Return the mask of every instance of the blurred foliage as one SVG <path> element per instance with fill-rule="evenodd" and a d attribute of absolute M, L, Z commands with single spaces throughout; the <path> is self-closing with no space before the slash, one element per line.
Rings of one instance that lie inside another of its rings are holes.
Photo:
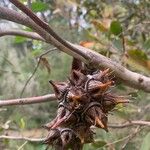
<path fill-rule="evenodd" d="M 83 46 L 91 48 L 100 53 L 123 65 L 131 70 L 150 76 L 150 1 L 146 0 L 91 0 L 31 0 L 20 0 L 27 5 L 45 21 L 51 25 L 52 27 L 61 37 L 74 43 L 79 43 Z M 0 40 L 0 95 L 0 99 L 18 98 L 27 80 L 31 75 L 37 64 L 37 57 L 53 47 L 40 41 L 33 40 L 18 36 L 14 37 L 1 37 Z M 0 134 L 3 134 L 10 130 L 18 131 L 22 134 L 25 132 L 29 138 L 30 137 L 31 131 L 27 134 L 27 130 L 33 130 L 40 127 L 54 117 L 57 106 L 56 102 L 51 102 L 49 103 L 37 104 L 33 105 L 6 107 L 6 109 L 0 108 Z M 27 86 L 22 97 L 26 97 L 42 95 L 53 92 L 47 81 L 52 80 L 62 81 L 66 80 L 70 70 L 71 62 L 72 58 L 58 50 L 51 52 L 45 56 L 36 73 Z M 150 120 L 150 95 L 142 91 L 129 88 L 119 82 L 116 87 L 111 90 L 127 96 L 131 95 L 132 102 L 125 107 L 120 104 L 109 118 L 109 123 L 121 123 L 130 120 Z M 135 131 L 135 127 L 129 127 L 131 128 L 115 129 L 110 129 L 109 133 L 100 130 L 96 130 L 96 142 L 84 145 L 84 150 L 120 150 L 126 140 L 118 141 Z M 150 130 L 146 127 L 129 141 L 125 148 L 127 150 L 150 150 L 150 145 L 149 141 L 150 137 Z M 4 140 L 0 140 L 0 149 L 8 150 L 9 149 L 16 150 L 25 142 L 21 141 Z M 28 149 L 33 150 L 38 149 L 43 150 L 45 149 L 45 145 L 27 142 L 22 149 L 26 150 Z M 30 31 L 29 28 L 24 27 L 1 20 L 0 21 L 0 26 L 10 28 L 19 28 L 26 31 Z M 0 5 L 15 8 L 6 0 L 0 1 Z M 33 133 L 38 137 L 45 135 L 36 131 Z M 105 145 L 110 143 L 115 143 L 108 146 Z"/>

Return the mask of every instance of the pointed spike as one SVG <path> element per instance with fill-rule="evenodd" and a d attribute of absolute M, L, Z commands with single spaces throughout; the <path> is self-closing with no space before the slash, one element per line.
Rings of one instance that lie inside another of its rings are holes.
<path fill-rule="evenodd" d="M 52 86 L 54 90 L 55 94 L 58 99 L 60 98 L 60 91 L 56 84 L 51 80 L 49 82 Z"/>
<path fill-rule="evenodd" d="M 95 93 L 95 97 L 97 95 L 98 97 L 99 93 L 101 96 L 102 92 L 105 92 L 109 87 L 112 83 L 112 81 L 107 81 L 109 82 L 102 84 L 104 83 L 101 83 L 97 86 L 91 89 L 91 94 L 93 90 L 94 91 L 97 91 L 97 93 Z"/>
<path fill-rule="evenodd" d="M 109 67 L 108 69 L 103 70 L 105 71 L 100 71 L 99 76 L 98 74 L 97 78 L 99 81 L 103 76 L 107 76 L 105 75 L 110 71 Z"/>
<path fill-rule="evenodd" d="M 109 132 L 108 128 L 106 127 L 104 128 L 103 129 L 107 132 Z"/>
<path fill-rule="evenodd" d="M 67 89 L 68 85 L 66 82 L 55 82 L 51 80 L 49 82 L 52 86 L 54 91 L 57 98 L 60 99 L 62 95 L 63 92 Z"/>
<path fill-rule="evenodd" d="M 53 86 L 54 90 L 58 92 L 59 94 L 59 92 L 58 88 L 54 82 L 55 81 L 50 80 L 49 83 Z"/>
<path fill-rule="evenodd" d="M 75 83 L 69 76 L 68 79 L 71 85 L 74 86 L 75 86 Z"/>
<path fill-rule="evenodd" d="M 60 125 L 66 120 L 66 116 L 62 117 L 61 119 L 57 120 L 58 121 L 54 123 L 56 124 L 52 124 L 54 125 L 50 128 L 52 129 L 55 129 L 56 128 Z"/>
<path fill-rule="evenodd" d="M 59 126 L 61 126 L 64 125 L 62 126 L 66 125 L 67 122 L 68 124 L 69 120 L 73 120 L 75 118 L 72 117 L 72 113 L 69 112 L 71 111 L 66 111 L 65 115 L 64 116 L 59 118 L 59 116 L 56 122 L 51 128 L 52 129 L 54 129 L 58 127 Z"/>
<path fill-rule="evenodd" d="M 79 74 L 77 74 L 77 71 L 73 70 L 71 74 L 71 78 L 74 82 L 74 80 L 77 81 L 80 79 Z"/>
<path fill-rule="evenodd" d="M 112 85 L 113 81 L 108 81 L 107 83 L 101 84 L 100 83 L 99 87 L 101 90 L 105 90 L 110 86 Z"/>
<path fill-rule="evenodd" d="M 80 70 L 79 70 L 72 70 L 77 73 L 75 74 L 81 75 L 79 76 L 84 75 Z"/>
<path fill-rule="evenodd" d="M 87 77 L 80 71 L 74 70 L 71 72 L 71 80 L 72 80 L 76 83 L 74 84 L 80 85 L 84 82 Z"/>
<path fill-rule="evenodd" d="M 85 141 L 83 137 L 82 139 L 80 136 L 80 140 L 83 145 Z"/>
<path fill-rule="evenodd" d="M 91 124 L 93 124 L 93 120 L 90 118 L 92 117 L 86 116 L 86 121 Z"/>
<path fill-rule="evenodd" d="M 53 86 L 54 90 L 57 89 L 58 91 L 58 88 L 54 82 L 55 81 L 50 80 L 49 83 Z"/>
<path fill-rule="evenodd" d="M 109 75 L 109 76 L 113 74 L 115 72 L 113 71 L 112 71 L 108 73 Z"/>
<path fill-rule="evenodd" d="M 51 80 L 49 80 L 49 83 L 54 86 L 54 82 Z"/>
<path fill-rule="evenodd" d="M 75 70 L 81 70 L 82 68 L 82 63 L 79 59 L 73 58 L 72 64 L 72 68 L 70 69 Z"/>
<path fill-rule="evenodd" d="M 42 127 L 48 130 L 50 130 L 52 126 L 56 123 L 57 119 L 57 116 L 55 119 L 48 123 L 44 125 L 42 125 Z"/>
<path fill-rule="evenodd" d="M 97 125 L 101 127 L 101 128 L 105 128 L 105 127 L 101 120 L 96 116 L 95 119 L 95 125 Z"/>
<path fill-rule="evenodd" d="M 88 90 L 92 93 L 90 94 L 93 94 L 93 96 L 97 97 L 101 95 L 108 90 L 108 89 L 112 83 L 112 81 L 110 81 L 108 82 L 103 84 L 103 83 L 100 84 Z"/>
<path fill-rule="evenodd" d="M 48 136 L 47 137 L 43 142 L 43 144 L 52 144 L 58 137 L 59 139 L 60 133 L 58 129 L 53 129 L 55 130 L 50 130 Z"/>
<path fill-rule="evenodd" d="M 80 77 L 84 78 L 82 77 L 85 76 L 84 74 L 79 71 L 75 70 L 72 71 L 76 74 L 76 77 L 77 75 L 80 79 Z"/>
<path fill-rule="evenodd" d="M 103 73 L 103 75 L 107 74 L 110 70 L 110 68 L 105 69 L 102 73 Z"/>
<path fill-rule="evenodd" d="M 122 103 L 129 103 L 130 101 L 129 100 L 119 99 L 115 99 L 115 103 L 117 104 Z"/>

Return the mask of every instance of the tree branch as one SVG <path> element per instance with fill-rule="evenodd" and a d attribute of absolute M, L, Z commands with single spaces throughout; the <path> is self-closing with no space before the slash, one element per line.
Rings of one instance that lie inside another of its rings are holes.
<path fill-rule="evenodd" d="M 8 35 L 13 36 L 22 36 L 28 38 L 30 38 L 36 40 L 45 41 L 43 38 L 36 33 L 35 32 L 31 32 L 19 30 L 7 30 L 0 28 L 0 37 Z"/>
<path fill-rule="evenodd" d="M 44 141 L 44 138 L 33 138 L 21 136 L 17 136 L 19 137 L 15 136 L 9 135 L 10 136 L 2 135 L 1 134 L 0 139 L 4 139 L 17 140 L 25 140 L 31 142 L 40 142 Z M 142 121 L 138 120 L 136 121 L 132 121 L 132 122 L 119 125 L 109 125 L 110 128 L 121 128 L 119 129 L 123 128 L 126 128 L 127 127 L 136 125 L 141 126 L 150 126 L 150 122 L 146 121 Z"/>
<path fill-rule="evenodd" d="M 134 132 L 128 135 L 129 135 L 110 143 L 108 143 L 102 147 L 106 147 L 109 146 L 109 147 L 112 147 L 112 145 L 113 145 L 119 142 L 125 141 L 124 140 L 128 140 L 128 139 L 131 139 L 132 137 L 136 136 L 137 133 L 139 133 L 143 128 L 139 129 L 138 127 Z M 123 149 L 120 149 L 123 150 Z M 123 147 L 122 148 L 123 148 Z"/>
<path fill-rule="evenodd" d="M 79 59 L 85 63 L 88 64 L 93 65 L 98 68 L 99 68 L 103 67 L 112 69 L 117 77 L 121 79 L 127 85 L 135 88 L 144 90 L 146 92 L 150 92 L 150 78 L 145 76 L 131 71 L 125 68 L 118 63 L 113 61 L 110 59 L 96 52 L 84 47 L 77 45 L 75 45 L 69 42 L 67 42 L 76 48 L 73 50 L 65 46 L 56 39 L 33 21 L 27 16 L 19 13 L 13 10 L 7 9 L 9 8 L 0 7 L 0 18 L 15 22 L 26 26 L 29 27 L 38 33 L 47 43 L 51 43 L 52 44 L 62 51 L 74 57 Z"/>
<path fill-rule="evenodd" d="M 82 57 L 86 59 L 87 59 L 87 57 L 84 53 L 83 54 L 80 50 L 69 43 L 56 34 L 54 30 L 46 23 L 35 15 L 32 11 L 32 10 L 25 6 L 24 4 L 17 0 L 8 0 L 12 3 L 19 9 L 25 13 L 31 20 L 43 29 L 57 41 L 57 43 L 59 43 L 65 47 L 66 48 L 73 52 L 75 52 L 81 56 Z"/>
<path fill-rule="evenodd" d="M 4 100 L 0 100 L 0 107 L 5 106 L 20 105 L 32 104 L 37 103 L 49 102 L 55 100 L 56 100 L 55 95 L 53 94 L 49 94 L 47 95 L 35 97 L 25 98 L 16 99 Z"/>
<path fill-rule="evenodd" d="M 46 139 L 44 138 L 34 138 L 26 137 L 18 136 L 20 137 L 12 136 L 1 135 L 0 138 L 0 139 L 4 139 L 17 140 L 25 140 L 31 142 L 42 142 Z"/>
<path fill-rule="evenodd" d="M 125 150 L 125 148 L 129 142 L 131 142 L 132 139 L 143 129 L 145 129 L 140 127 L 142 126 L 138 126 L 134 131 L 132 134 L 130 134 L 129 138 L 125 140 L 124 144 L 121 146 L 120 150 Z"/>
<path fill-rule="evenodd" d="M 5 7 L 1 7 L 0 5 L 0 18 L 3 19 L 18 23 L 19 24 L 21 24 L 26 26 L 37 32 L 41 37 L 45 39 L 46 42 L 51 44 L 55 46 L 62 51 L 72 56 L 82 60 L 84 62 L 86 62 L 86 59 L 85 59 L 77 53 L 73 51 L 69 51 L 71 50 L 67 48 L 53 37 L 47 32 L 39 26 L 27 16 L 23 14 L 17 12 L 17 11 L 9 9 Z M 85 55 L 86 58 L 86 55 L 81 51 L 79 52 L 83 54 L 81 55 Z"/>
<path fill-rule="evenodd" d="M 109 125 L 110 128 L 123 128 L 135 125 L 146 126 L 150 126 L 150 121 L 146 121 L 138 120 L 136 121 L 132 121 L 122 124 L 118 125 L 117 123 L 116 125 L 112 124 Z"/>

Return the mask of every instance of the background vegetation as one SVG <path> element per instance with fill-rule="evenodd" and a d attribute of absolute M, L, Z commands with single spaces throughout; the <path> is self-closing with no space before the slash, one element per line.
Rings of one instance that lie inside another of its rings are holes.
<path fill-rule="evenodd" d="M 53 29 L 63 38 L 74 43 L 79 43 L 83 46 L 90 48 L 118 62 L 133 71 L 138 72 L 150 77 L 150 4 L 149 0 L 122 0 L 118 1 L 112 0 L 66 0 L 20 0 L 26 4 L 40 17 L 52 26 Z M 0 99 L 6 99 L 17 98 L 19 97 L 26 82 L 33 72 L 33 71 L 37 64 L 37 57 L 44 52 L 52 48 L 49 45 L 39 41 L 33 40 L 18 36 L 10 37 L 10 36 L 0 38 Z M 45 135 L 45 131 L 41 129 L 41 126 L 54 117 L 57 106 L 57 102 L 45 103 L 22 106 L 5 107 L 0 108 L 0 134 L 24 135 L 28 137 L 42 137 Z M 109 134 L 99 129 L 96 132 L 96 142 L 93 144 L 87 144 L 84 148 L 85 150 L 100 149 L 104 150 L 108 149 L 113 150 L 127 149 L 128 150 L 150 150 L 150 143 L 148 142 L 150 138 L 150 128 L 146 126 L 130 126 L 132 127 L 120 128 L 109 128 Z M 27 97 L 42 95 L 53 93 L 49 85 L 48 81 L 51 80 L 63 81 L 67 79 L 70 69 L 72 58 L 58 50 L 55 50 L 45 56 L 46 63 L 41 63 L 36 73 L 27 86 L 22 96 Z M 140 90 L 133 89 L 126 86 L 119 82 L 116 87 L 111 90 L 128 96 L 131 95 L 132 102 L 126 106 L 119 105 L 117 109 L 112 112 L 114 115 L 109 114 L 109 123 L 117 124 L 132 120 L 150 120 L 150 95 Z M 25 149 L 23 150 L 45 149 L 45 145 L 30 142 L 7 140 L 0 140 L 0 149 L 8 150 Z M 26 31 L 30 31 L 30 29 L 26 27 L 2 20 L 0 20 L 0 30 L 7 29 L 21 29 Z M 9 1 L 1 0 L 0 5 L 11 8 L 16 9 Z"/>

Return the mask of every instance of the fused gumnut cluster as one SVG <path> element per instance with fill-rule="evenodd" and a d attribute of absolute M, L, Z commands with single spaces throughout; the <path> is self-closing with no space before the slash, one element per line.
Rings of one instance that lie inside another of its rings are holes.
<path fill-rule="evenodd" d="M 109 69 L 96 71 L 90 71 L 84 67 L 84 70 L 81 62 L 74 58 L 72 66 L 71 74 L 67 82 L 56 82 L 50 81 L 50 83 L 53 87 L 55 94 L 59 104 L 58 107 L 56 118 L 49 123 L 44 126 L 45 128 L 49 130 L 49 134 L 44 142 L 46 144 L 51 145 L 57 150 L 62 149 L 64 150 L 70 148 L 74 150 L 78 150 L 82 149 L 83 144 L 93 142 L 93 132 L 90 128 L 91 126 L 95 126 L 103 129 L 108 132 L 107 124 L 108 118 L 108 112 L 114 109 L 115 106 L 120 103 L 125 103 L 130 102 L 123 97 L 114 95 L 107 90 L 115 83 L 110 79 Z"/>

